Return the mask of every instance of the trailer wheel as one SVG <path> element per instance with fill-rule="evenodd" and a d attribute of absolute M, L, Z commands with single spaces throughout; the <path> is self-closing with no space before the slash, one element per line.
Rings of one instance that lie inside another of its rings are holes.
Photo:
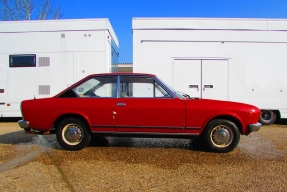
<path fill-rule="evenodd" d="M 232 122 L 228 120 L 222 119 L 217 119 L 209 123 L 205 129 L 203 134 L 206 145 L 209 149 L 215 152 L 224 153 L 230 152 L 236 148 L 239 142 L 240 138 L 240 133 L 236 125 Z"/>
<path fill-rule="evenodd" d="M 276 113 L 274 111 L 268 110 L 261 110 L 261 113 L 259 121 L 261 124 L 266 125 L 273 124 L 276 120 Z"/>
<path fill-rule="evenodd" d="M 57 139 L 59 143 L 64 149 L 74 151 L 82 149 L 88 145 L 91 139 L 91 136 L 87 130 L 87 127 L 85 123 L 81 120 L 77 118 L 66 118 L 60 122 L 57 128 L 56 133 Z"/>

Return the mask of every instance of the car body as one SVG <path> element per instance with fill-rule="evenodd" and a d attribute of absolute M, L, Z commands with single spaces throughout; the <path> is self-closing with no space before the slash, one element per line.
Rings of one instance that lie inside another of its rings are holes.
<path fill-rule="evenodd" d="M 260 110 L 256 107 L 251 105 L 235 102 L 193 98 L 187 95 L 175 91 L 154 75 L 150 74 L 134 73 L 107 73 L 105 74 L 96 74 L 90 75 L 71 86 L 55 96 L 50 98 L 36 99 L 22 101 L 21 108 L 23 119 L 18 122 L 19 126 L 24 129 L 28 133 L 47 134 L 51 133 L 55 130 L 58 141 L 63 148 L 69 150 L 79 150 L 87 146 L 94 135 L 113 136 L 154 137 L 182 137 L 186 138 L 197 137 L 203 138 L 205 144 L 212 150 L 216 152 L 228 152 L 233 150 L 237 146 L 240 139 L 240 135 L 247 135 L 254 131 L 258 131 L 262 125 L 258 121 L 260 114 Z"/>

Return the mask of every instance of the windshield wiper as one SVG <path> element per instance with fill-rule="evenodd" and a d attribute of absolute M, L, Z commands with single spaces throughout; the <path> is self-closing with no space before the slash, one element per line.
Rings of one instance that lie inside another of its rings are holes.
<path fill-rule="evenodd" d="M 191 98 L 190 95 L 189 95 L 185 93 L 184 93 L 177 91 L 184 97 L 190 99 Z"/>

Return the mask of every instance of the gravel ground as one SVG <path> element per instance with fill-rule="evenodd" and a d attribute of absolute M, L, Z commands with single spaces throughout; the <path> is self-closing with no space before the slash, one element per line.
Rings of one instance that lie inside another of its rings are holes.
<path fill-rule="evenodd" d="M 260 131 L 247 136 L 242 136 L 238 148 L 231 153 L 221 154 L 207 152 L 203 150 L 190 139 L 154 139 L 132 138 L 95 138 L 88 147 L 80 151 L 73 152 L 62 150 L 58 144 L 54 135 L 43 136 L 25 135 L 15 122 L 0 122 L 0 191 L 124 191 L 287 191 L 287 123 L 261 127 Z"/>

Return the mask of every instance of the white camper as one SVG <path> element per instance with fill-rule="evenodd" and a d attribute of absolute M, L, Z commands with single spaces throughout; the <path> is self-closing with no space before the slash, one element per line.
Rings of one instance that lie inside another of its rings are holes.
<path fill-rule="evenodd" d="M 118 48 L 119 44 L 115 33 L 108 19 L 86 19 L 74 20 L 54 20 L 32 21 L 7 21 L 0 22 L 0 40 L 1 44 L 0 49 L 0 117 L 21 117 L 20 108 L 20 101 L 27 99 L 40 98 L 53 96 L 80 79 L 92 73 L 101 73 L 117 71 L 118 55 Z"/>
<path fill-rule="evenodd" d="M 193 97 L 206 98 L 235 101 L 252 104 L 258 107 L 262 110 L 260 122 L 264 124 L 272 124 L 276 119 L 287 118 L 287 83 L 286 79 L 287 65 L 287 20 L 275 19 L 225 19 L 193 18 L 134 18 L 132 23 L 133 27 L 133 71 L 138 72 L 155 73 L 165 81 L 176 88 L 176 89 Z"/>

